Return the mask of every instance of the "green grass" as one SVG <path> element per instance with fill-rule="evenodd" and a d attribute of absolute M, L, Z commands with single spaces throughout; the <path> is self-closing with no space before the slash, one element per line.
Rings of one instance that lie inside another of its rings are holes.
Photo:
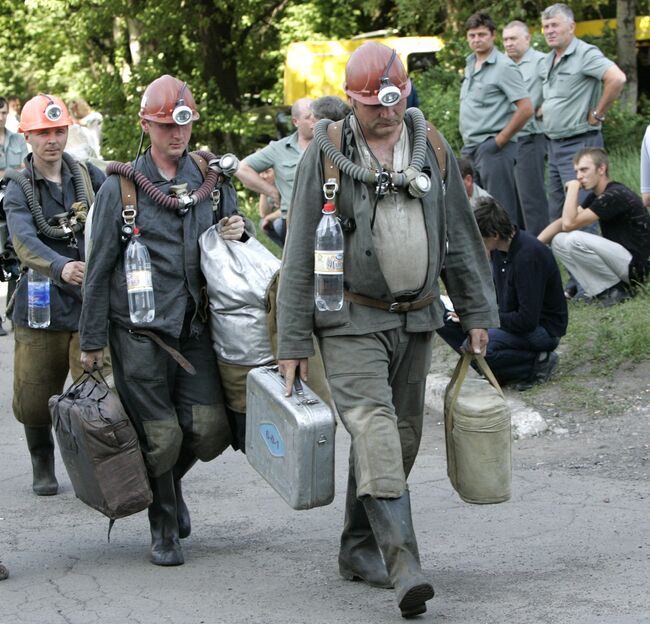
<path fill-rule="evenodd" d="M 609 153 L 610 165 L 610 178 L 627 186 L 638 194 L 640 194 L 640 146 L 637 147 L 621 149 L 613 151 Z"/>

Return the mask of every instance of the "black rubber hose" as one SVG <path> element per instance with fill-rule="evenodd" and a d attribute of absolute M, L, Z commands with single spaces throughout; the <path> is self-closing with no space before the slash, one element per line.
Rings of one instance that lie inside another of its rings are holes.
<path fill-rule="evenodd" d="M 110 161 L 107 166 L 106 171 L 108 175 L 117 174 L 132 180 L 140 188 L 156 203 L 172 210 L 176 210 L 185 206 L 179 198 L 167 195 L 155 187 L 151 181 L 140 171 L 136 171 L 130 163 L 123 163 L 115 161 Z M 219 180 L 221 174 L 217 171 L 213 169 L 209 169 L 201 186 L 191 196 L 193 205 L 197 204 L 209 197 Z M 212 153 L 205 151 L 199 151 L 198 154 L 208 162 L 218 159 Z"/>
<path fill-rule="evenodd" d="M 83 176 L 79 163 L 70 155 L 64 152 L 63 155 L 63 159 L 70 169 L 73 175 L 73 182 L 75 193 L 75 197 L 76 201 L 81 202 L 86 206 L 86 212 L 89 208 L 89 200 L 86 191 L 86 187 L 84 183 Z"/>
<path fill-rule="evenodd" d="M 314 135 L 318 145 L 323 152 L 335 165 L 342 172 L 356 180 L 371 185 L 376 183 L 376 173 L 354 163 L 342 154 L 339 149 L 330 140 L 326 130 L 333 121 L 326 119 L 319 120 L 315 127 Z M 396 186 L 407 187 L 414 176 L 421 172 L 425 162 L 427 145 L 427 138 L 426 121 L 422 112 L 416 108 L 411 108 L 406 111 L 406 115 L 410 117 L 413 123 L 414 132 L 411 162 L 405 173 L 393 173 L 391 179 Z"/>
<path fill-rule="evenodd" d="M 22 173 L 12 169 L 6 169 L 4 176 L 20 185 L 27 199 L 32 216 L 39 232 L 52 239 L 61 239 L 70 237 L 70 230 L 64 230 L 62 227 L 52 226 L 48 223 L 43 213 L 41 206 L 35 202 L 33 190 L 31 183 Z M 84 226 L 78 222 L 72 229 L 73 232 L 78 232 Z"/>

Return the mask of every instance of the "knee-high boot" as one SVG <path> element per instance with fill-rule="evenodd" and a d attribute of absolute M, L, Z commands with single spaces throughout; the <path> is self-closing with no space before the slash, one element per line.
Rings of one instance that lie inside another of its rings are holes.
<path fill-rule="evenodd" d="M 196 462 L 197 458 L 192 451 L 183 446 L 173 470 L 174 486 L 176 497 L 177 517 L 179 532 L 179 538 L 183 539 L 187 537 L 191 534 L 191 521 L 188 507 L 183 498 L 181 480 Z"/>
<path fill-rule="evenodd" d="M 58 483 L 55 476 L 54 465 L 54 442 L 50 426 L 42 427 L 33 427 L 25 425 L 24 427 L 27 444 L 30 452 L 33 471 L 33 491 L 40 496 L 57 495 L 58 487 Z"/>
<path fill-rule="evenodd" d="M 378 546 L 363 503 L 357 496 L 356 492 L 357 486 L 352 466 L 349 471 L 346 501 L 345 516 L 338 562 L 341 576 L 347 580 L 361 580 L 374 587 L 387 588 L 393 588 L 381 551 Z"/>
<path fill-rule="evenodd" d="M 398 603 L 402 616 L 406 618 L 421 614 L 426 611 L 426 601 L 434 596 L 434 588 L 421 570 L 417 543 L 412 523 L 409 493 L 408 489 L 399 499 L 382 499 L 365 496 L 361 499 L 365 508 L 377 542 L 385 560 L 389 575 L 395 589 Z"/>
<path fill-rule="evenodd" d="M 173 471 L 169 470 L 158 477 L 149 478 L 153 495 L 153 503 L 149 506 L 148 513 L 152 538 L 150 559 L 153 564 L 163 566 L 169 566 L 180 565 L 184 563 L 184 558 L 179 539 L 179 534 L 177 516 L 176 497 L 174 488 Z"/>

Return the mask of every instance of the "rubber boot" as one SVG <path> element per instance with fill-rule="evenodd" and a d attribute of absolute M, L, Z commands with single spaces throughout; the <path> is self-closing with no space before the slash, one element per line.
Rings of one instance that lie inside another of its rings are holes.
<path fill-rule="evenodd" d="M 394 586 L 399 607 L 403 617 L 409 618 L 426 612 L 426 601 L 434 597 L 434 588 L 421 570 L 416 539 L 412 523 L 409 492 L 407 491 L 398 499 L 382 499 L 364 496 L 362 500 L 376 539 L 385 560 L 390 578 Z"/>
<path fill-rule="evenodd" d="M 33 471 L 33 491 L 40 496 L 56 495 L 58 491 L 58 483 L 55 476 L 54 463 L 54 442 L 50 426 L 42 427 L 33 427 L 25 425 L 24 427 L 27 444 L 30 452 Z"/>
<path fill-rule="evenodd" d="M 148 513 L 152 538 L 150 559 L 153 564 L 163 566 L 183 565 L 184 561 L 183 553 L 180 545 L 175 491 L 172 469 L 158 477 L 150 478 L 150 482 L 154 500 L 148 509 Z"/>
<path fill-rule="evenodd" d="M 184 476 L 191 468 L 196 463 L 197 459 L 193 452 L 183 447 L 180 452 L 179 457 L 173 471 L 176 500 L 178 529 L 179 529 L 179 538 L 183 539 L 188 537 L 191 533 L 191 521 L 189 511 L 182 495 L 182 488 L 181 481 Z"/>
<path fill-rule="evenodd" d="M 360 580 L 374 587 L 385 588 L 393 588 L 382 554 L 376 542 L 363 502 L 357 498 L 356 492 L 357 486 L 352 468 L 349 472 L 346 500 L 345 516 L 338 562 L 340 574 L 346 580 Z"/>

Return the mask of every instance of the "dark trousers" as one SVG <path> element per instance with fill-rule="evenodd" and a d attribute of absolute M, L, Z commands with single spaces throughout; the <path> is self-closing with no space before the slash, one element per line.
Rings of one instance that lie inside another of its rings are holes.
<path fill-rule="evenodd" d="M 268 237 L 275 243 L 283 249 L 285 243 L 287 230 L 286 225 L 286 219 L 282 218 L 279 218 L 274 220 L 269 228 L 263 230 Z M 260 221 L 260 229 L 261 225 L 262 221 Z"/>
<path fill-rule="evenodd" d="M 491 195 L 508 214 L 512 223 L 523 227 L 524 225 L 518 215 L 518 201 L 516 189 L 514 172 L 517 153 L 517 143 L 510 142 L 500 149 L 493 138 L 489 138 L 477 146 L 464 146 L 461 151 L 462 155 L 472 161 L 475 171 L 477 183 Z"/>
<path fill-rule="evenodd" d="M 183 445 L 201 460 L 207 461 L 217 456 L 230 444 L 231 436 L 225 409 L 216 358 L 207 329 L 198 337 L 189 337 L 186 333 L 178 339 L 160 335 L 167 344 L 177 350 L 195 367 L 197 374 L 192 375 L 182 368 L 171 356 L 150 338 L 116 325 L 110 325 L 110 341 L 115 385 L 123 405 L 137 432 L 150 476 L 156 477 L 173 468 Z"/>
<path fill-rule="evenodd" d="M 525 230 L 536 236 L 549 224 L 549 213 L 544 176 L 545 170 L 546 144 L 546 138 L 542 133 L 520 137 L 517 143 L 517 158 L 515 168 L 515 175 L 517 191 L 523 217 Z"/>
<path fill-rule="evenodd" d="M 539 326 L 528 334 L 515 334 L 499 328 L 488 330 L 489 340 L 486 355 L 486 360 L 499 383 L 515 382 L 528 380 L 533 374 L 535 361 L 540 352 L 556 350 L 559 343 L 559 338 L 551 336 L 544 327 Z M 467 338 L 459 323 L 447 319 L 444 326 L 436 331 L 454 350 L 459 353 Z"/>

